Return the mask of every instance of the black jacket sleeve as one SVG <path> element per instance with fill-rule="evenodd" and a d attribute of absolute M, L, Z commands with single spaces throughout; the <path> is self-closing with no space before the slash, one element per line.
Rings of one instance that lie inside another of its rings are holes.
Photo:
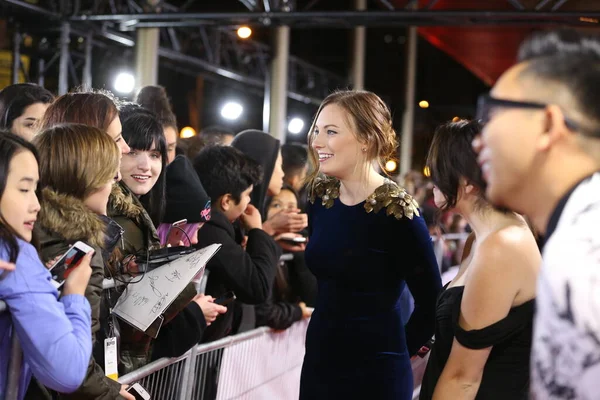
<path fill-rule="evenodd" d="M 266 301 L 270 293 L 281 251 L 278 245 L 270 236 L 260 229 L 253 229 L 248 232 L 248 240 L 246 250 L 233 239 L 226 230 L 212 225 L 207 224 L 202 229 L 197 247 L 203 247 L 213 243 L 219 243 L 223 245 L 207 266 L 211 274 L 210 279 L 222 282 L 228 288 L 234 291 L 239 301 L 248 304 L 258 304 Z"/>
<path fill-rule="evenodd" d="M 165 357 L 178 357 L 200 342 L 206 328 L 206 321 L 201 308 L 196 302 L 191 302 L 188 306 L 175 316 L 169 323 L 162 327 L 154 344 L 152 354 L 152 361 Z"/>
<path fill-rule="evenodd" d="M 256 314 L 256 322 L 257 326 L 267 326 L 274 329 L 281 330 L 289 328 L 293 323 L 302 319 L 302 310 L 297 304 L 286 302 L 273 302 L 271 298 L 268 301 L 262 304 L 255 306 Z"/>

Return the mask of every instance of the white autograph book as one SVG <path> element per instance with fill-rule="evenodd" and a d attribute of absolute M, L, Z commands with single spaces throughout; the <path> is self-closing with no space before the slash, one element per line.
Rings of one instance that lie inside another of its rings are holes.
<path fill-rule="evenodd" d="M 213 244 L 145 273 L 142 279 L 137 283 L 129 284 L 113 309 L 113 313 L 141 331 L 146 331 L 188 285 L 194 277 L 203 272 L 205 267 L 208 262 L 220 248 L 222 244 Z"/>

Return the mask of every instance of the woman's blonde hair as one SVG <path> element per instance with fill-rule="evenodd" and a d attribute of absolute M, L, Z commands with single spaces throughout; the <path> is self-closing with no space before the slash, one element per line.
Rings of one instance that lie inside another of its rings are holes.
<path fill-rule="evenodd" d="M 314 132 L 316 122 L 322 110 L 329 105 L 336 105 L 345 111 L 348 119 L 347 121 L 358 141 L 366 145 L 366 161 L 377 161 L 382 171 L 385 171 L 384 165 L 389 158 L 394 155 L 398 145 L 395 132 L 393 128 L 390 110 L 380 97 L 369 91 L 335 91 L 323 100 L 314 118 L 308 137 L 310 170 L 307 180 L 309 189 L 319 174 L 319 166 L 318 155 L 312 146 L 315 137 Z"/>
<path fill-rule="evenodd" d="M 62 124 L 50 128 L 43 131 L 34 138 L 33 143 L 37 148 L 39 153 L 40 179 L 41 188 L 47 187 L 58 193 L 67 194 L 83 200 L 108 183 L 118 174 L 121 154 L 117 145 L 106 133 L 97 128 L 81 124 Z"/>

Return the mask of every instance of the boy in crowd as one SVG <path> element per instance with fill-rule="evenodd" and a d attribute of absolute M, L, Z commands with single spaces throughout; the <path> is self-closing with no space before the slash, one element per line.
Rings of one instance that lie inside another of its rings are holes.
<path fill-rule="evenodd" d="M 215 243 L 223 244 L 221 249 L 206 266 L 210 273 L 205 293 L 216 298 L 230 291 L 234 292 L 238 300 L 247 304 L 258 304 L 266 301 L 270 293 L 281 251 L 276 242 L 262 230 L 262 220 L 259 211 L 249 203 L 254 185 L 260 184 L 262 172 L 258 164 L 233 147 L 211 146 L 202 150 L 194 161 L 194 167 L 212 202 L 212 218 L 199 230 L 197 248 L 202 248 Z M 202 342 L 214 341 L 227 335 L 238 325 L 234 320 L 233 307 L 229 307 L 229 311 L 207 329 Z M 247 232 L 246 249 L 237 241 L 233 223 L 239 219 Z"/>

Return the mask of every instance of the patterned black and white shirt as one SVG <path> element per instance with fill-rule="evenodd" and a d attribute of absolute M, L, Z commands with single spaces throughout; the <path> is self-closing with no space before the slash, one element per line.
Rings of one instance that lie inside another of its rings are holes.
<path fill-rule="evenodd" d="M 600 173 L 596 173 L 583 181 L 562 199 L 549 222 L 547 234 L 548 239 L 543 250 L 543 263 L 538 284 L 531 366 L 531 386 L 532 398 L 538 400 L 585 400 L 600 399 Z"/>

